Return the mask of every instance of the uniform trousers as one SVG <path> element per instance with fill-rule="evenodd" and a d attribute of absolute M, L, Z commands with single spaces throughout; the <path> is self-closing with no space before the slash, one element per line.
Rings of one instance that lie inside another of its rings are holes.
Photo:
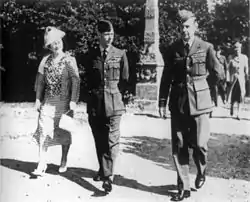
<path fill-rule="evenodd" d="M 223 102 L 224 103 L 225 103 L 227 98 L 226 83 L 222 82 L 218 83 L 218 84 L 213 86 L 213 88 L 212 86 L 210 90 L 211 94 L 211 97 L 216 107 L 218 106 L 218 96 L 220 95 Z"/>
<path fill-rule="evenodd" d="M 201 114 L 202 115 L 193 116 L 183 113 L 171 113 L 171 119 L 172 141 L 172 152 L 174 161 L 177 171 L 177 176 L 179 188 L 182 188 L 186 190 L 190 190 L 189 175 L 189 148 L 193 148 L 193 159 L 197 168 L 197 174 L 204 174 L 206 168 L 207 158 L 207 152 L 208 148 L 207 144 L 210 136 L 209 117 L 209 113 Z"/>
<path fill-rule="evenodd" d="M 120 129 L 120 127 L 121 115 L 118 115 L 107 117 L 104 112 L 103 114 L 94 116 L 93 115 L 89 115 L 89 123 L 94 137 L 96 149 L 97 156 L 100 168 L 99 169 L 98 173 L 100 176 L 107 177 L 112 176 L 113 174 L 114 167 L 115 161 L 119 151 Z"/>

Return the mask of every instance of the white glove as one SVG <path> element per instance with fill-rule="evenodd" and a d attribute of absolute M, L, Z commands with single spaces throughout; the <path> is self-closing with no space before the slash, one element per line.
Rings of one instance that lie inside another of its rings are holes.
<path fill-rule="evenodd" d="M 159 109 L 159 113 L 160 117 L 165 119 L 166 117 L 166 107 L 160 107 Z"/>
<path fill-rule="evenodd" d="M 75 110 L 77 106 L 76 102 L 71 101 L 70 104 L 70 110 L 74 111 Z"/>
<path fill-rule="evenodd" d="M 39 99 L 36 99 L 35 106 L 35 108 L 39 113 L 41 108 L 41 103 Z"/>

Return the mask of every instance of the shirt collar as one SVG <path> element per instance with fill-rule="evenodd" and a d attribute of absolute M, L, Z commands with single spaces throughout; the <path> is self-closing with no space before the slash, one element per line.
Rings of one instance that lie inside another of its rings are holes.
<path fill-rule="evenodd" d="M 100 47 L 99 45 L 101 53 L 103 53 L 104 49 L 104 47 L 100 45 Z M 106 49 L 107 52 L 109 52 L 111 46 L 108 46 Z"/>
<path fill-rule="evenodd" d="M 194 41 L 194 37 L 190 39 L 190 40 L 186 42 L 187 41 L 183 41 L 184 45 L 189 44 L 189 47 L 191 47 Z"/>

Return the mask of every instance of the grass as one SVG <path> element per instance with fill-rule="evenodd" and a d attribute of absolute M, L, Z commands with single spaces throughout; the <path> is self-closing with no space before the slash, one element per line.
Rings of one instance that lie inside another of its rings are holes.
<path fill-rule="evenodd" d="M 227 179 L 231 178 L 236 179 L 240 179 L 250 181 L 250 137 L 242 135 L 241 136 L 237 135 L 216 134 L 212 134 L 212 138 L 210 139 L 208 144 L 209 146 L 208 158 L 207 175 L 214 177 L 224 178 Z M 133 137 L 131 138 L 124 138 L 125 140 L 123 144 L 124 146 L 123 152 L 132 153 L 146 159 L 153 161 L 163 167 L 167 169 L 176 170 L 172 159 L 171 150 L 171 141 L 167 139 L 160 139 L 149 137 Z M 196 168 L 191 157 L 191 150 L 190 152 L 190 173 L 196 174 Z"/>

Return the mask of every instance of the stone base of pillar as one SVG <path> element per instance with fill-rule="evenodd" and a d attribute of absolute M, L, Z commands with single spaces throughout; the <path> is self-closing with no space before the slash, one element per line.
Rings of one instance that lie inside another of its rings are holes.
<path fill-rule="evenodd" d="M 142 100 L 146 99 L 144 100 L 156 101 L 157 99 L 158 91 L 158 87 L 157 83 L 137 83 L 136 86 L 136 98 Z"/>
<path fill-rule="evenodd" d="M 158 116 L 158 99 L 160 82 L 163 68 L 163 66 L 157 66 L 157 64 L 145 64 L 138 66 L 138 71 L 137 75 L 139 75 L 139 77 L 138 81 L 136 85 L 136 91 L 135 102 L 137 106 L 139 106 L 141 112 L 144 113 L 157 114 Z"/>

